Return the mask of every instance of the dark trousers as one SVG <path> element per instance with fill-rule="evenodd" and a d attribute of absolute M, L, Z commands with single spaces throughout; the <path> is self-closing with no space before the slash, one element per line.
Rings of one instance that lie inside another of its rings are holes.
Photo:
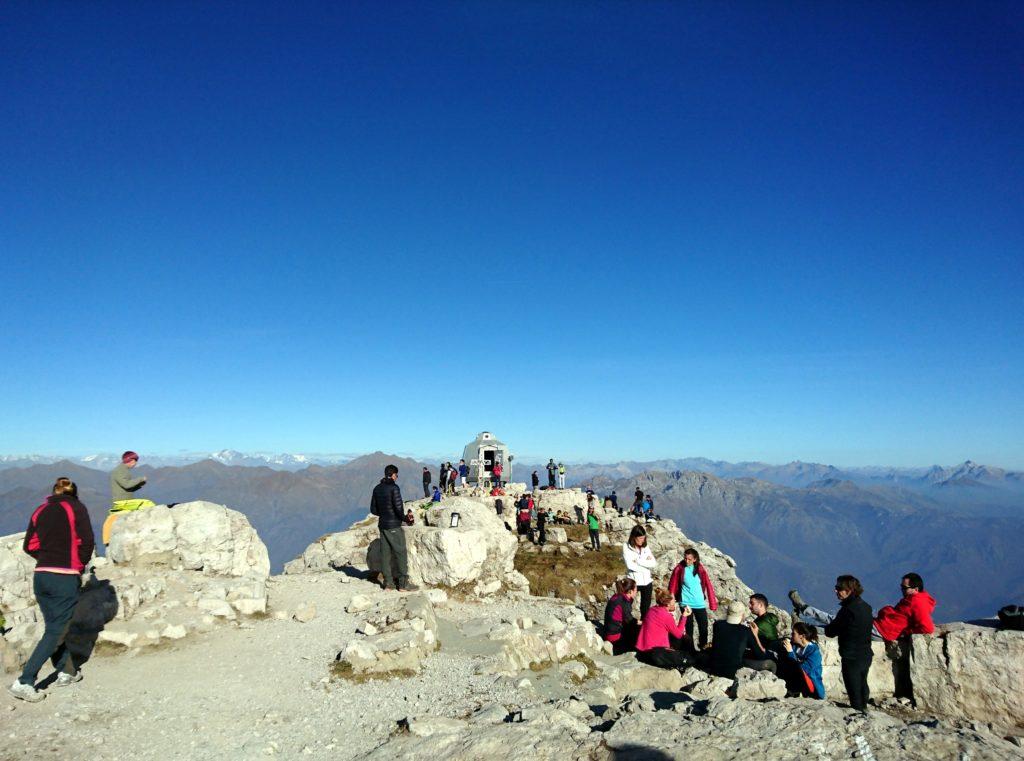
<path fill-rule="evenodd" d="M 429 497 L 431 496 L 431 492 L 430 483 L 428 482 L 423 484 L 424 497 Z"/>
<path fill-rule="evenodd" d="M 548 487 L 550 488 L 554 488 L 555 486 L 555 477 L 553 474 L 549 474 L 548 479 Z"/>
<path fill-rule="evenodd" d="M 867 679 L 873 656 L 869 654 L 865 656 L 852 657 L 841 657 L 841 669 L 844 685 L 852 708 L 863 711 L 866 709 L 870 694 Z"/>
<path fill-rule="evenodd" d="M 651 666 L 668 669 L 684 669 L 690 667 L 694 662 L 693 656 L 684 650 L 680 650 L 669 648 L 653 648 L 646 651 L 638 651 L 637 660 Z"/>
<path fill-rule="evenodd" d="M 649 584 L 636 587 L 640 594 L 640 607 L 641 619 L 645 618 L 651 604 L 653 584 Z"/>
<path fill-rule="evenodd" d="M 380 529 L 380 553 L 384 587 L 393 587 L 402 588 L 408 583 L 407 551 L 403 528 Z M 393 574 L 392 562 L 397 570 L 397 580 Z"/>
<path fill-rule="evenodd" d="M 577 523 L 582 524 L 585 522 L 583 509 L 577 505 L 574 509 L 576 514 Z"/>
<path fill-rule="evenodd" d="M 538 543 L 543 546 L 546 542 L 546 523 L 538 523 L 537 529 L 538 531 Z"/>
<path fill-rule="evenodd" d="M 612 643 L 613 651 L 613 655 L 621 655 L 625 653 L 635 651 L 640 628 L 635 619 L 631 619 L 624 623 L 621 637 Z"/>
<path fill-rule="evenodd" d="M 600 533 L 599 529 L 589 529 L 589 535 L 591 543 L 592 549 L 596 550 L 600 550 Z"/>
<path fill-rule="evenodd" d="M 692 609 L 691 615 L 687 618 L 686 629 L 686 636 L 702 650 L 708 643 L 708 620 L 707 611 L 704 607 L 697 609 Z M 699 639 L 694 637 L 694 624 L 695 620 L 699 633 Z"/>
<path fill-rule="evenodd" d="M 63 574 L 37 571 L 34 575 L 33 589 L 44 619 L 45 627 L 43 635 L 27 661 L 19 681 L 33 686 L 39 671 L 49 657 L 56 671 L 75 674 L 77 669 L 64 642 L 79 595 L 80 579 L 79 574 Z"/>

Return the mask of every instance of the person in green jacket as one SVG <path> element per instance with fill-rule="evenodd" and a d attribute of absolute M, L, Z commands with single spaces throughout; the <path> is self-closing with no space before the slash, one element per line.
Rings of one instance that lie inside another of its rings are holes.
<path fill-rule="evenodd" d="M 768 598 L 763 593 L 755 593 L 749 599 L 749 610 L 755 616 L 751 626 L 756 626 L 760 641 L 765 649 L 758 651 L 749 648 L 744 656 L 744 665 L 755 670 L 766 670 L 777 674 L 777 663 L 781 646 L 778 629 L 779 625 L 779 619 L 777 615 L 769 610 Z"/>
<path fill-rule="evenodd" d="M 594 551 L 600 551 L 600 523 L 592 506 L 588 508 L 587 521 L 591 546 Z"/>
<path fill-rule="evenodd" d="M 135 498 L 133 494 L 143 487 L 147 481 L 146 477 L 132 478 L 131 471 L 138 463 L 139 455 L 132 451 L 125 451 L 122 456 L 122 462 L 111 473 L 110 480 L 112 503 L 109 513 L 102 530 L 102 538 L 105 545 L 109 544 L 110 537 L 114 523 L 121 513 L 154 506 L 153 501 Z"/>

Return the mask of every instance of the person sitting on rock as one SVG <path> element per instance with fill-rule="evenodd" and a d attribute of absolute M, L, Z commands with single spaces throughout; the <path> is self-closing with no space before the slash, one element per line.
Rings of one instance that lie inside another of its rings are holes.
<path fill-rule="evenodd" d="M 130 477 L 130 470 L 137 466 L 139 459 L 139 455 L 133 451 L 127 451 L 122 454 L 121 463 L 111 472 L 110 481 L 112 500 L 111 508 L 102 528 L 102 540 L 105 546 L 109 544 L 113 525 L 122 513 L 152 507 L 156 504 L 149 500 L 136 498 L 132 496 L 147 483 L 147 477 L 134 478 Z"/>
<path fill-rule="evenodd" d="M 717 610 L 718 603 L 714 587 L 708 574 L 700 559 L 699 553 L 694 547 L 685 548 L 683 558 L 673 570 L 668 588 L 678 602 L 691 608 L 692 615 L 688 617 L 687 625 L 688 629 L 687 634 L 691 641 L 698 645 L 702 651 L 708 644 L 708 608 L 713 612 Z M 698 637 L 694 637 L 694 620 L 699 631 Z"/>
<path fill-rule="evenodd" d="M 744 657 L 743 665 L 754 670 L 766 670 L 777 674 L 777 657 L 781 644 L 778 633 L 779 619 L 777 615 L 769 610 L 769 603 L 767 597 L 760 593 L 756 593 L 749 598 L 749 610 L 754 616 L 754 622 L 758 628 L 760 640 L 764 647 L 763 651 L 748 650 Z"/>
<path fill-rule="evenodd" d="M 636 584 L 632 579 L 622 578 L 615 581 L 615 592 L 606 605 L 604 620 L 603 638 L 612 644 L 614 655 L 620 655 L 635 650 L 640 627 L 633 615 L 633 602 L 636 596 Z"/>
<path fill-rule="evenodd" d="M 788 690 L 794 694 L 821 700 L 825 699 L 826 693 L 823 681 L 823 669 L 821 652 L 817 642 L 818 636 L 816 628 L 802 622 L 793 624 L 792 639 L 782 639 L 781 645 L 786 655 L 781 664 L 780 670 L 787 683 Z"/>
<path fill-rule="evenodd" d="M 67 686 L 82 679 L 74 656 L 66 646 L 65 640 L 80 593 L 82 573 L 92 557 L 95 547 L 94 536 L 87 508 L 77 498 L 77 486 L 67 477 L 57 479 L 47 500 L 33 512 L 23 540 L 23 551 L 36 560 L 33 588 L 44 622 L 44 632 L 25 664 L 21 675 L 8 690 L 16 698 L 32 703 L 44 699 L 45 694 L 36 690 L 35 681 L 46 660 L 50 659 L 57 673 L 56 686 Z"/>
<path fill-rule="evenodd" d="M 716 621 L 713 627 L 712 646 L 703 661 L 705 669 L 713 675 L 730 679 L 735 678 L 736 671 L 742 666 L 745 652 L 752 651 L 764 656 L 765 650 L 759 638 L 759 628 L 752 622 L 748 625 L 742 624 L 747 608 L 740 601 L 732 601 L 727 610 L 727 617 L 725 621 Z"/>
<path fill-rule="evenodd" d="M 411 526 L 415 525 L 415 517 L 412 510 L 408 509 L 405 516 L 404 525 Z"/>
<path fill-rule="evenodd" d="M 931 616 L 936 604 L 935 599 L 925 590 L 921 576 L 912 572 L 904 575 L 901 580 L 902 599 L 894 606 L 885 606 L 879 610 L 874 619 L 874 629 L 884 641 L 890 642 L 914 634 L 932 634 L 936 628 Z"/>
<path fill-rule="evenodd" d="M 442 502 L 442 495 L 441 491 L 439 487 L 435 485 L 433 488 L 432 502 Z"/>
<path fill-rule="evenodd" d="M 693 664 L 692 650 L 685 638 L 686 620 L 690 613 L 689 608 L 683 608 L 681 620 L 676 620 L 675 613 L 678 609 L 676 601 L 666 589 L 660 587 L 654 591 L 654 604 L 644 616 L 636 646 L 638 660 L 645 664 L 661 668 L 683 670 Z M 674 639 L 678 646 L 672 647 L 670 638 Z"/>

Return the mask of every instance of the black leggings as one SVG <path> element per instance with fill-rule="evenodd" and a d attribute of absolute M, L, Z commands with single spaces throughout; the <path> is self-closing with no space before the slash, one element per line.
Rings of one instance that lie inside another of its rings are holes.
<path fill-rule="evenodd" d="M 640 594 L 640 609 L 641 619 L 645 618 L 648 611 L 651 605 L 653 583 L 642 586 L 636 586 Z"/>
<path fill-rule="evenodd" d="M 703 649 L 708 643 L 708 622 L 707 611 L 705 608 L 691 609 L 691 615 L 687 618 L 686 627 L 686 635 L 699 649 Z M 694 636 L 693 628 L 695 619 L 699 633 L 699 642 Z"/>
<path fill-rule="evenodd" d="M 657 647 L 646 651 L 638 651 L 637 660 L 651 666 L 667 669 L 684 669 L 690 667 L 694 662 L 693 656 L 685 651 L 668 648 Z"/>
<path fill-rule="evenodd" d="M 599 537 L 600 533 L 599 530 L 593 529 L 589 529 L 589 535 L 592 549 L 596 550 L 600 550 L 600 541 Z"/>
<path fill-rule="evenodd" d="M 870 695 L 867 678 L 872 661 L 872 655 L 853 657 L 842 657 L 841 669 L 844 685 L 852 708 L 862 711 L 866 710 L 867 705 Z"/>

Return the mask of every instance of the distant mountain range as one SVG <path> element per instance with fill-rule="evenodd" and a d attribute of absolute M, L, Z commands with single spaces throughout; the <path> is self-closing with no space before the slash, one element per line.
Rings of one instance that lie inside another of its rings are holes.
<path fill-rule="evenodd" d="M 229 466 L 268 467 L 275 470 L 296 471 L 312 465 L 330 466 L 343 464 L 359 456 L 354 454 L 278 454 L 261 452 L 245 453 L 229 449 L 225 449 L 211 453 L 185 453 L 174 455 L 145 455 L 142 462 L 152 467 L 175 467 L 210 460 Z M 64 461 L 99 470 L 112 470 L 120 461 L 120 453 L 101 453 L 81 456 L 7 455 L 0 455 L 0 470 L 13 467 L 26 467 L 39 464 L 51 464 Z"/>

